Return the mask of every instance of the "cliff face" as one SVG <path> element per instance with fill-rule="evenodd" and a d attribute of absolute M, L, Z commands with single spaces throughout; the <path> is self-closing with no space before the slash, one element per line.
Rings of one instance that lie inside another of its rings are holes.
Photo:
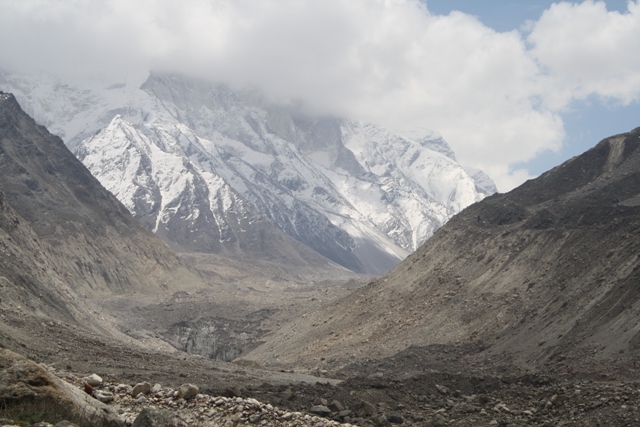
<path fill-rule="evenodd" d="M 255 351 L 250 357 L 263 360 L 275 354 L 292 361 L 310 360 L 322 350 L 323 358 L 346 361 L 344 354 L 351 354 L 354 360 L 391 355 L 410 346 L 474 344 L 483 351 L 481 360 L 533 367 L 565 360 L 574 367 L 589 369 L 605 358 L 625 359 L 637 357 L 640 346 L 640 201 L 640 133 L 639 129 L 606 139 L 585 153 L 506 194 L 494 195 L 458 214 L 419 249 L 385 277 L 356 292 L 338 304 L 324 309 L 290 329 L 284 328 L 273 341 Z"/>

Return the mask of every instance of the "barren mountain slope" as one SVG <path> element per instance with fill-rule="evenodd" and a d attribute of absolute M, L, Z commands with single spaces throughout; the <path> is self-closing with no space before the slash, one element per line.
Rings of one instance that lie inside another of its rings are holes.
<path fill-rule="evenodd" d="M 476 349 L 483 364 L 500 363 L 533 370 L 545 363 L 561 363 L 565 369 L 598 369 L 599 361 L 637 360 L 640 340 L 640 259 L 640 132 L 639 128 L 629 133 L 605 139 L 594 148 L 506 194 L 494 195 L 468 208 L 456 216 L 421 247 L 388 275 L 355 292 L 339 303 L 324 307 L 302 319 L 285 326 L 246 357 L 255 360 L 318 367 L 336 368 L 349 362 L 390 356 L 410 346 L 441 344 Z"/>
<path fill-rule="evenodd" d="M 8 204 L 3 190 L 0 185 L 0 310 L 28 311 L 38 316 L 46 316 L 74 323 L 88 323 L 90 328 L 96 321 L 82 302 L 78 300 L 66 284 L 62 275 L 58 274 L 48 255 L 35 234 L 24 219 L 19 216 Z M 9 333 L 4 316 L 0 326 L 0 342 L 3 342 L 2 336 Z"/>
<path fill-rule="evenodd" d="M 20 107 L 12 95 L 0 93 L 0 182 L 6 194 L 6 201 L 26 222 L 38 238 L 57 270 L 64 277 L 67 284 L 76 291 L 92 295 L 189 287 L 202 284 L 200 279 L 187 270 L 163 242 L 137 222 L 120 202 L 107 191 L 71 153 L 59 138 L 52 135 L 43 127 L 37 125 Z"/>

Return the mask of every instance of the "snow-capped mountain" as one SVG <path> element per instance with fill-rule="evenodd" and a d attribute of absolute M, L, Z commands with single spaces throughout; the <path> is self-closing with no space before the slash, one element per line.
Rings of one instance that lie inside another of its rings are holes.
<path fill-rule="evenodd" d="M 352 270 L 378 274 L 386 272 L 427 239 L 454 214 L 496 190 L 489 178 L 477 170 L 472 177 L 456 160 L 452 150 L 437 133 L 424 129 L 398 133 L 375 125 L 332 118 L 309 117 L 294 108 L 273 103 L 254 90 L 234 91 L 227 87 L 174 75 L 152 74 L 141 84 L 110 85 L 106 89 L 73 87 L 51 79 L 0 75 L 0 89 L 13 92 L 28 113 L 60 135 L 89 170 L 139 219 L 179 250 L 209 252 L 265 250 L 259 241 L 276 235 L 263 230 L 273 226 L 325 257 Z"/>

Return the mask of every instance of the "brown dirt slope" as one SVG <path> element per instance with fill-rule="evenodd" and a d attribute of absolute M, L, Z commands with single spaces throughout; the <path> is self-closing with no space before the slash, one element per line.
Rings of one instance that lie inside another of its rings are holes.
<path fill-rule="evenodd" d="M 470 207 L 455 217 L 418 250 L 386 276 L 355 292 L 338 303 L 326 306 L 280 329 L 246 357 L 263 363 L 267 361 L 325 369 L 337 368 L 348 363 L 388 357 L 411 346 L 420 354 L 420 346 L 456 348 L 461 351 L 440 352 L 440 357 L 453 359 L 474 353 L 479 364 L 509 365 L 524 370 L 535 370 L 552 363 L 560 371 L 599 370 L 603 363 L 636 363 L 640 343 L 640 133 L 640 127 L 631 132 L 605 139 L 592 149 L 510 192 L 492 196 Z"/>

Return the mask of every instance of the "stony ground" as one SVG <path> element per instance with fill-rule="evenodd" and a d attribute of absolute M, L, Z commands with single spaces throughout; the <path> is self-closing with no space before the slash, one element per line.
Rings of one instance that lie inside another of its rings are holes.
<path fill-rule="evenodd" d="M 104 382 L 92 387 L 86 387 L 86 378 L 80 378 L 72 374 L 61 372 L 56 372 L 72 384 L 90 393 L 100 400 L 116 408 L 126 425 L 132 425 L 143 409 L 149 407 L 161 410 L 170 410 L 172 414 L 189 425 L 206 427 L 248 425 L 275 426 L 310 426 L 337 427 L 345 424 L 323 418 L 321 415 L 330 415 L 320 406 L 312 407 L 307 413 L 284 410 L 267 403 L 263 403 L 253 398 L 217 396 L 201 393 L 196 385 L 186 384 L 174 388 L 164 387 L 158 383 L 152 385 L 146 382 L 133 385 L 114 382 Z"/>
<path fill-rule="evenodd" d="M 386 373 L 379 372 L 366 376 L 355 376 L 339 384 L 319 383 L 303 383 L 275 386 L 264 385 L 237 390 L 241 396 L 227 390 L 226 395 L 217 395 L 187 384 L 172 387 L 148 383 L 135 384 L 107 381 L 90 388 L 90 394 L 116 408 L 126 425 L 131 425 L 145 407 L 166 410 L 189 426 L 300 426 L 331 427 L 355 425 L 368 426 L 404 425 L 409 426 L 640 426 L 640 383 L 633 381 L 601 381 L 569 379 L 556 380 L 538 375 L 515 377 L 470 377 L 464 375 L 438 372 L 424 373 L 407 377 L 388 377 Z M 49 367 L 51 371 L 81 389 L 85 389 L 87 378 Z"/>
<path fill-rule="evenodd" d="M 323 400 L 330 402 L 336 401 L 342 406 L 352 410 L 356 417 L 352 422 L 361 425 L 386 425 L 390 423 L 419 426 L 478 426 L 487 425 L 510 426 L 524 425 L 575 426 L 640 426 L 640 385 L 633 367 L 614 363 L 603 365 L 590 373 L 585 371 L 569 373 L 555 366 L 549 366 L 543 370 L 529 373 L 500 364 L 479 364 L 481 352 L 467 352 L 466 348 L 440 347 L 436 348 L 414 348 L 390 358 L 351 365 L 333 374 L 345 378 L 342 383 L 335 385 L 294 385 L 284 390 L 282 386 L 269 388 L 264 386 L 253 394 L 259 399 L 293 410 L 303 410 Z"/>

